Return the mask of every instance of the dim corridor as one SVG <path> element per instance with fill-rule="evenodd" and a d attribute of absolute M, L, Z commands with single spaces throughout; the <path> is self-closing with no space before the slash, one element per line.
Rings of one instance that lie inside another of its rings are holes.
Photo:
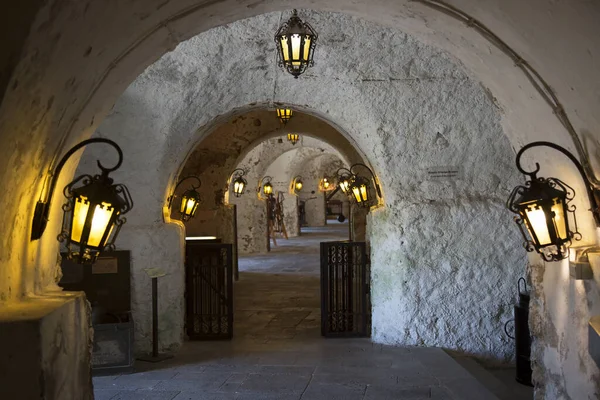
<path fill-rule="evenodd" d="M 343 240 L 347 238 L 347 224 L 336 224 L 325 227 L 304 229 L 301 237 L 280 240 L 270 253 L 240 257 L 240 280 L 234 285 L 234 339 L 230 341 L 206 342 L 186 342 L 173 359 L 155 364 L 136 362 L 136 373 L 93 378 L 97 400 L 300 400 L 386 400 L 405 399 L 470 400 L 521 399 L 508 392 L 511 397 L 497 397 L 440 348 L 397 347 L 371 343 L 369 339 L 324 339 L 320 334 L 319 263 L 319 242 L 324 241 Z"/>

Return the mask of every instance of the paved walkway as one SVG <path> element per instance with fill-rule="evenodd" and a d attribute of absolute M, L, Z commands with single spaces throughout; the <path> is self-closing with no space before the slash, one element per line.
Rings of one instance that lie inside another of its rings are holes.
<path fill-rule="evenodd" d="M 319 241 L 346 239 L 347 224 L 307 230 L 302 237 L 278 241 L 279 245 L 268 255 L 256 255 L 240 258 L 240 281 L 235 284 L 235 313 L 234 340 L 227 342 L 187 342 L 174 359 L 157 364 L 136 362 L 137 373 L 125 375 L 94 378 L 96 400 L 201 400 L 385 400 L 389 399 L 492 400 L 497 399 L 441 349 L 393 347 L 373 344 L 367 339 L 325 339 L 320 336 L 319 285 Z"/>

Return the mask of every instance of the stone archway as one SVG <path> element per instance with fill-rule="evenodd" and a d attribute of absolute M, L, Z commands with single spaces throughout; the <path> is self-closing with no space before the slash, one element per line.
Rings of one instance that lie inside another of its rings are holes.
<path fill-rule="evenodd" d="M 28 244 L 28 231 L 33 202 L 41 188 L 46 168 L 59 151 L 53 151 L 55 143 L 72 143 L 90 135 L 103 117 L 112 101 L 145 66 L 184 39 L 216 25 L 283 7 L 288 3 L 269 5 L 260 3 L 248 8 L 227 2 L 195 5 L 175 1 L 166 6 L 153 9 L 155 3 L 131 4 L 116 12 L 99 8 L 105 6 L 79 4 L 62 8 L 48 3 L 33 23 L 33 10 L 28 13 L 33 28 L 23 51 L 21 64 L 14 71 L 0 111 L 3 147 L 9 156 L 3 159 L 3 183 L 14 190 L 4 198 L 5 207 L 0 215 L 8 228 L 3 244 L 0 286 L 3 300 L 18 299 L 29 293 L 40 293 L 53 285 L 53 267 L 50 262 L 58 246 L 48 234 L 41 243 Z M 582 132 L 597 124 L 593 86 L 597 76 L 592 62 L 597 56 L 597 5 L 582 1 L 571 4 L 550 3 L 540 0 L 529 3 L 489 1 L 476 6 L 468 1 L 460 2 L 466 8 L 470 8 L 475 16 L 490 24 L 503 37 L 531 55 L 532 61 L 555 86 Z M 428 42 L 451 51 L 490 89 L 505 112 L 504 125 L 514 147 L 543 136 L 569 147 L 569 141 L 523 78 L 514 73 L 510 62 L 499 55 L 470 30 L 444 18 L 432 17 L 432 11 L 407 2 L 375 2 L 346 4 L 332 1 L 318 6 L 341 10 L 391 26 L 397 24 Z M 553 321 L 562 321 L 561 326 L 577 325 L 577 332 L 561 329 L 569 338 L 561 348 L 584 348 L 582 332 L 585 324 L 575 314 L 575 301 L 569 303 L 568 318 L 555 309 L 546 311 Z M 394 177 L 387 175 L 390 182 L 386 199 L 408 202 L 412 212 L 419 213 L 423 210 L 411 203 L 415 197 L 404 197 L 403 187 L 394 186 Z M 571 283 L 554 270 L 542 273 L 545 282 L 556 284 L 562 292 L 569 292 Z M 541 157 L 558 172 L 569 174 L 572 169 L 544 153 Z M 575 387 L 590 387 L 576 375 L 560 369 L 571 378 L 569 393 L 580 393 Z M 400 217 L 404 222 L 415 222 L 398 210 L 377 216 L 384 221 Z M 468 198 L 488 201 L 489 188 L 474 189 Z M 435 189 L 435 184 L 424 183 L 436 196 L 418 198 L 423 201 L 437 200 L 445 191 Z M 102 19 L 111 20 L 114 31 L 107 34 L 106 29 L 92 30 L 90 26 L 107 26 Z M 91 44 L 83 49 L 79 32 L 88 31 Z M 470 211 L 473 218 L 488 210 L 484 208 Z M 419 188 L 419 181 L 408 181 L 408 188 Z M 505 253 L 514 251 L 513 243 L 506 244 Z M 383 157 L 385 164 L 393 162 L 395 156 Z M 141 192 L 142 196 L 159 197 L 155 193 Z M 404 233 L 399 228 L 394 235 L 397 240 Z M 587 224 L 586 233 L 593 233 L 592 224 Z M 73 60 L 71 69 L 63 68 L 69 60 Z M 168 187 L 167 180 L 163 180 L 158 187 Z M 391 255 L 381 256 L 381 262 L 386 262 Z M 577 356 L 569 359 L 573 365 L 577 364 Z M 74 167 L 65 172 L 64 182 Z M 399 126 L 390 123 L 390 132 Z M 376 165 L 380 174 L 385 170 L 380 165 Z M 499 228 L 498 235 L 509 234 Z M 341 113 L 335 122 L 342 123 Z M 549 351 L 558 347 L 551 343 Z M 420 159 L 409 153 L 416 162 Z M 586 365 L 594 367 L 584 358 Z M 549 295 L 540 291 L 543 298 Z"/>
<path fill-rule="evenodd" d="M 129 217 L 130 225 L 122 232 L 121 245 L 128 248 L 142 248 L 139 237 L 152 244 L 165 240 L 176 243 L 181 234 L 161 222 L 164 204 L 174 178 L 187 155 L 218 123 L 247 109 L 247 104 L 272 104 L 280 102 L 329 122 L 369 161 L 382 184 L 386 207 L 371 216 L 369 238 L 373 245 L 373 293 L 374 339 L 379 342 L 447 346 L 484 357 L 510 359 L 512 350 L 508 341 L 497 338 L 495 325 L 510 314 L 500 303 L 512 293 L 513 282 L 524 272 L 525 259 L 522 252 L 508 253 L 491 242 L 501 237 L 507 248 L 519 248 L 518 239 L 503 208 L 505 194 L 519 179 L 512 165 L 512 152 L 500 124 L 500 110 L 484 90 L 448 55 L 420 43 L 405 34 L 339 14 L 313 13 L 334 32 L 343 32 L 351 25 L 364 44 L 347 37 L 335 45 L 351 50 L 343 61 L 361 77 L 378 76 L 383 67 L 406 75 L 404 79 L 394 81 L 333 79 L 339 71 L 324 70 L 299 84 L 269 64 L 266 71 L 259 67 L 266 64 L 252 52 L 241 51 L 248 46 L 238 33 L 276 24 L 279 14 L 267 14 L 204 33 L 183 44 L 153 65 L 128 88 L 96 135 L 118 138 L 126 153 L 133 155 L 118 178 L 126 181 L 142 201 Z M 437 286 L 440 278 L 448 285 L 438 302 L 449 296 L 454 299 L 453 308 L 429 308 L 420 305 Z M 454 165 L 463 169 L 460 179 L 449 181 L 428 180 L 427 167 Z M 394 50 L 393 56 L 377 61 L 361 53 L 373 35 L 387 39 L 379 45 Z M 134 250 L 137 262 L 146 266 L 158 264 L 177 269 L 177 262 Z M 498 311 L 497 320 L 456 326 L 459 320 L 481 321 L 481 309 L 471 307 L 472 300 Z M 222 64 L 217 72 L 211 63 L 216 54 L 238 54 L 245 59 Z M 165 344 L 177 345 L 180 341 L 179 328 L 174 324 L 162 335 Z M 175 302 L 166 302 L 163 311 L 173 315 L 182 308 Z M 140 312 L 139 335 L 149 328 L 144 312 Z M 216 93 L 210 82 L 230 82 Z M 485 290 L 468 286 L 473 280 L 485 283 Z M 95 159 L 91 148 L 84 157 L 83 165 Z M 496 271 L 493 280 L 476 278 L 490 271 Z M 335 54 L 333 43 L 323 40 L 322 46 Z M 264 28 L 264 44 L 256 43 L 257 48 L 266 48 L 268 28 Z M 453 296 L 456 286 L 470 295 Z M 407 69 L 398 68 L 399 59 L 406 59 Z M 438 329 L 431 329 L 431 321 L 443 321 Z M 169 254 L 170 260 L 181 260 L 181 255 Z M 178 284 L 174 282 L 168 291 L 176 293 Z M 474 228 L 465 232 L 465 220 Z M 229 79 L 242 73 L 244 80 Z M 204 85 L 190 85 L 190 78 Z M 154 168 L 148 168 L 148 160 L 154 160 Z"/>

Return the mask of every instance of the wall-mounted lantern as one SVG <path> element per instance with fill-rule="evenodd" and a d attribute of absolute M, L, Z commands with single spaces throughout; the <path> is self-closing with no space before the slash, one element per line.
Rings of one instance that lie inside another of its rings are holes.
<path fill-rule="evenodd" d="M 293 114 L 293 110 L 284 108 L 278 108 L 276 111 L 279 119 L 281 123 L 285 125 L 292 118 Z"/>
<path fill-rule="evenodd" d="M 292 143 L 292 145 L 295 145 L 299 140 L 299 135 L 295 133 L 288 133 L 287 136 L 288 141 Z"/>
<path fill-rule="evenodd" d="M 568 247 L 573 240 L 581 240 L 582 236 L 578 231 L 574 205 L 568 205 L 576 194 L 572 188 L 557 178 L 538 178 L 537 173 L 540 168 L 537 162 L 535 171 L 527 172 L 521 166 L 521 155 L 528 149 L 541 146 L 550 147 L 563 153 L 574 163 L 581 175 L 585 184 L 592 211 L 597 225 L 600 225 L 600 210 L 597 202 L 600 197 L 600 191 L 592 186 L 581 164 L 572 154 L 562 147 L 553 143 L 544 141 L 527 144 L 516 155 L 516 165 L 520 172 L 529 177 L 524 186 L 517 186 L 512 192 L 507 201 L 507 208 L 517 215 L 514 219 L 525 241 L 524 246 L 528 252 L 537 251 L 545 261 L 557 261 L 567 258 L 569 254 Z M 569 214 L 573 217 L 573 226 L 570 225 Z"/>
<path fill-rule="evenodd" d="M 258 187 L 257 191 L 260 195 L 261 188 L 263 193 L 263 194 L 269 197 L 273 195 L 273 187 L 271 183 L 272 177 L 268 176 L 264 176 L 259 183 L 259 187 Z"/>
<path fill-rule="evenodd" d="M 335 185 L 332 179 L 326 176 L 322 178 L 319 182 L 319 191 L 324 192 L 330 191 L 335 189 Z"/>
<path fill-rule="evenodd" d="M 318 35 L 310 25 L 299 18 L 296 9 L 294 9 L 292 17 L 287 21 L 282 24 L 275 35 L 275 41 L 277 45 L 279 62 L 279 66 L 285 68 L 287 72 L 291 74 L 296 78 L 303 73 L 309 67 L 314 65 L 313 57 Z"/>
<path fill-rule="evenodd" d="M 98 160 L 97 165 L 102 171 L 101 175 L 82 175 L 76 178 L 64 188 L 63 193 L 67 200 L 63 207 L 63 219 L 61 232 L 58 236 L 58 240 L 65 243 L 68 252 L 67 257 L 80 264 L 94 263 L 101 251 L 114 249 L 114 244 L 122 226 L 126 221 L 122 216 L 132 209 L 133 202 L 126 186 L 119 184 L 114 184 L 108 174 L 121 166 L 123 158 L 122 151 L 116 143 L 108 139 L 100 138 L 93 138 L 81 142 L 70 149 L 60 161 L 53 173 L 46 199 L 37 202 L 32 223 L 31 241 L 40 239 L 47 225 L 52 198 L 60 173 L 66 162 L 76 151 L 91 143 L 105 143 L 114 147 L 117 151 L 119 159 L 116 165 L 112 168 L 105 168 Z"/>
<path fill-rule="evenodd" d="M 350 195 L 350 183 L 351 183 L 353 179 L 353 175 L 350 173 L 345 173 L 339 174 L 340 171 L 338 171 L 338 185 L 342 191 L 345 195 Z"/>
<path fill-rule="evenodd" d="M 297 194 L 298 193 L 302 190 L 303 186 L 303 182 L 301 176 L 299 175 L 293 178 L 292 184 L 293 192 Z"/>
<path fill-rule="evenodd" d="M 233 179 L 233 192 L 236 197 L 240 197 L 244 193 L 247 186 L 247 181 L 242 177 L 246 174 L 244 170 L 238 168 L 233 171 L 230 176 L 228 183 L 228 189 L 232 179 Z"/>
<path fill-rule="evenodd" d="M 364 164 L 358 163 L 351 166 L 350 169 L 340 168 L 337 172 L 339 186 L 342 190 L 342 192 L 350 197 L 361 207 L 368 207 L 372 204 L 374 199 L 370 194 L 371 180 L 375 187 L 377 198 L 382 198 L 381 190 L 376 180 L 376 178 L 372 170 Z M 358 167 L 361 167 L 367 170 L 371 174 L 371 179 L 362 176 L 357 174 L 354 170 Z"/>
<path fill-rule="evenodd" d="M 181 215 L 182 221 L 187 221 L 194 217 L 200 202 L 200 194 L 196 191 L 201 185 L 200 179 L 196 176 L 187 176 L 183 178 L 178 182 L 173 191 L 173 194 L 169 197 L 168 204 L 170 208 L 176 192 L 177 188 L 185 181 L 189 179 L 194 179 L 197 181 L 197 185 L 192 185 L 181 197 L 181 201 L 179 207 L 179 212 Z"/>

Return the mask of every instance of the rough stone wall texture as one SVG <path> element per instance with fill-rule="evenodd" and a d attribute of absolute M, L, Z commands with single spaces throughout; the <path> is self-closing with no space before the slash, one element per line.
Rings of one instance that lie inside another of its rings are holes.
<path fill-rule="evenodd" d="M 530 257 L 530 278 L 533 285 L 532 300 L 530 306 L 530 330 L 533 337 L 532 350 L 532 359 L 534 374 L 533 378 L 536 383 L 536 399 L 600 399 L 600 369 L 589 356 L 588 335 L 588 322 L 591 317 L 600 314 L 600 304 L 590 299 L 600 298 L 600 257 L 596 254 L 590 254 L 590 260 L 594 276 L 592 280 L 574 280 L 569 277 L 569 266 L 567 261 L 556 263 L 544 263 L 536 256 Z"/>
<path fill-rule="evenodd" d="M 100 123 L 117 97 L 144 68 L 181 41 L 215 26 L 262 13 L 294 7 L 308 7 L 343 11 L 391 27 L 401 27 L 425 42 L 449 51 L 461 59 L 497 100 L 504 110 L 504 129 L 515 147 L 534 140 L 550 140 L 572 148 L 571 142 L 538 95 L 514 67 L 512 60 L 495 50 L 472 29 L 465 25 L 448 19 L 416 2 L 381 0 L 358 1 L 326 0 L 316 3 L 306 0 L 274 2 L 237 0 L 192 4 L 191 0 L 173 0 L 167 3 L 162 0 L 106 2 L 64 2 L 55 0 L 45 2 L 33 23 L 26 29 L 27 22 L 20 23 L 18 32 L 11 31 L 0 44 L 3 54 L 11 54 L 22 42 L 20 60 L 12 75 L 0 109 L 0 146 L 6 156 L 0 158 L 0 181 L 11 190 L 3 194 L 0 218 L 6 231 L 0 242 L 0 301 L 17 300 L 32 293 L 40 293 L 55 286 L 54 260 L 58 247 L 53 235 L 48 234 L 39 242 L 29 243 L 30 219 L 52 159 L 83 138 L 89 137 Z M 548 0 L 455 0 L 454 4 L 489 26 L 503 39 L 525 55 L 550 83 L 573 120 L 575 127 L 586 140 L 593 155 L 599 139 L 594 129 L 599 123 L 597 92 L 600 84 L 596 62 L 600 56 L 599 3 L 586 0 L 563 2 Z M 550 175 L 568 174 L 568 164 L 544 152 Z M 3 15 L 11 21 L 28 21 L 31 9 L 16 8 L 11 4 Z M 571 287 L 568 278 L 561 276 L 555 283 L 558 291 Z M 58 185 L 62 187 L 73 174 L 73 168 L 66 168 Z M 592 220 L 588 217 L 582 230 L 584 237 L 592 235 Z M 58 219 L 60 203 L 55 201 L 52 216 Z M 598 298 L 586 294 L 586 303 L 597 304 Z M 570 373 L 565 375 L 565 382 L 579 379 Z M 579 370 L 579 375 L 592 379 L 590 372 Z M 570 313 L 562 320 L 571 322 L 576 316 Z M 57 228 L 52 219 L 49 228 Z"/>
<path fill-rule="evenodd" d="M 53 400 L 72 399 L 93 400 L 90 364 L 93 332 L 90 323 L 90 313 L 89 304 L 82 292 L 69 292 L 43 296 L 20 303 L 6 306 L 0 319 L 0 399 L 26 399 Z"/>

